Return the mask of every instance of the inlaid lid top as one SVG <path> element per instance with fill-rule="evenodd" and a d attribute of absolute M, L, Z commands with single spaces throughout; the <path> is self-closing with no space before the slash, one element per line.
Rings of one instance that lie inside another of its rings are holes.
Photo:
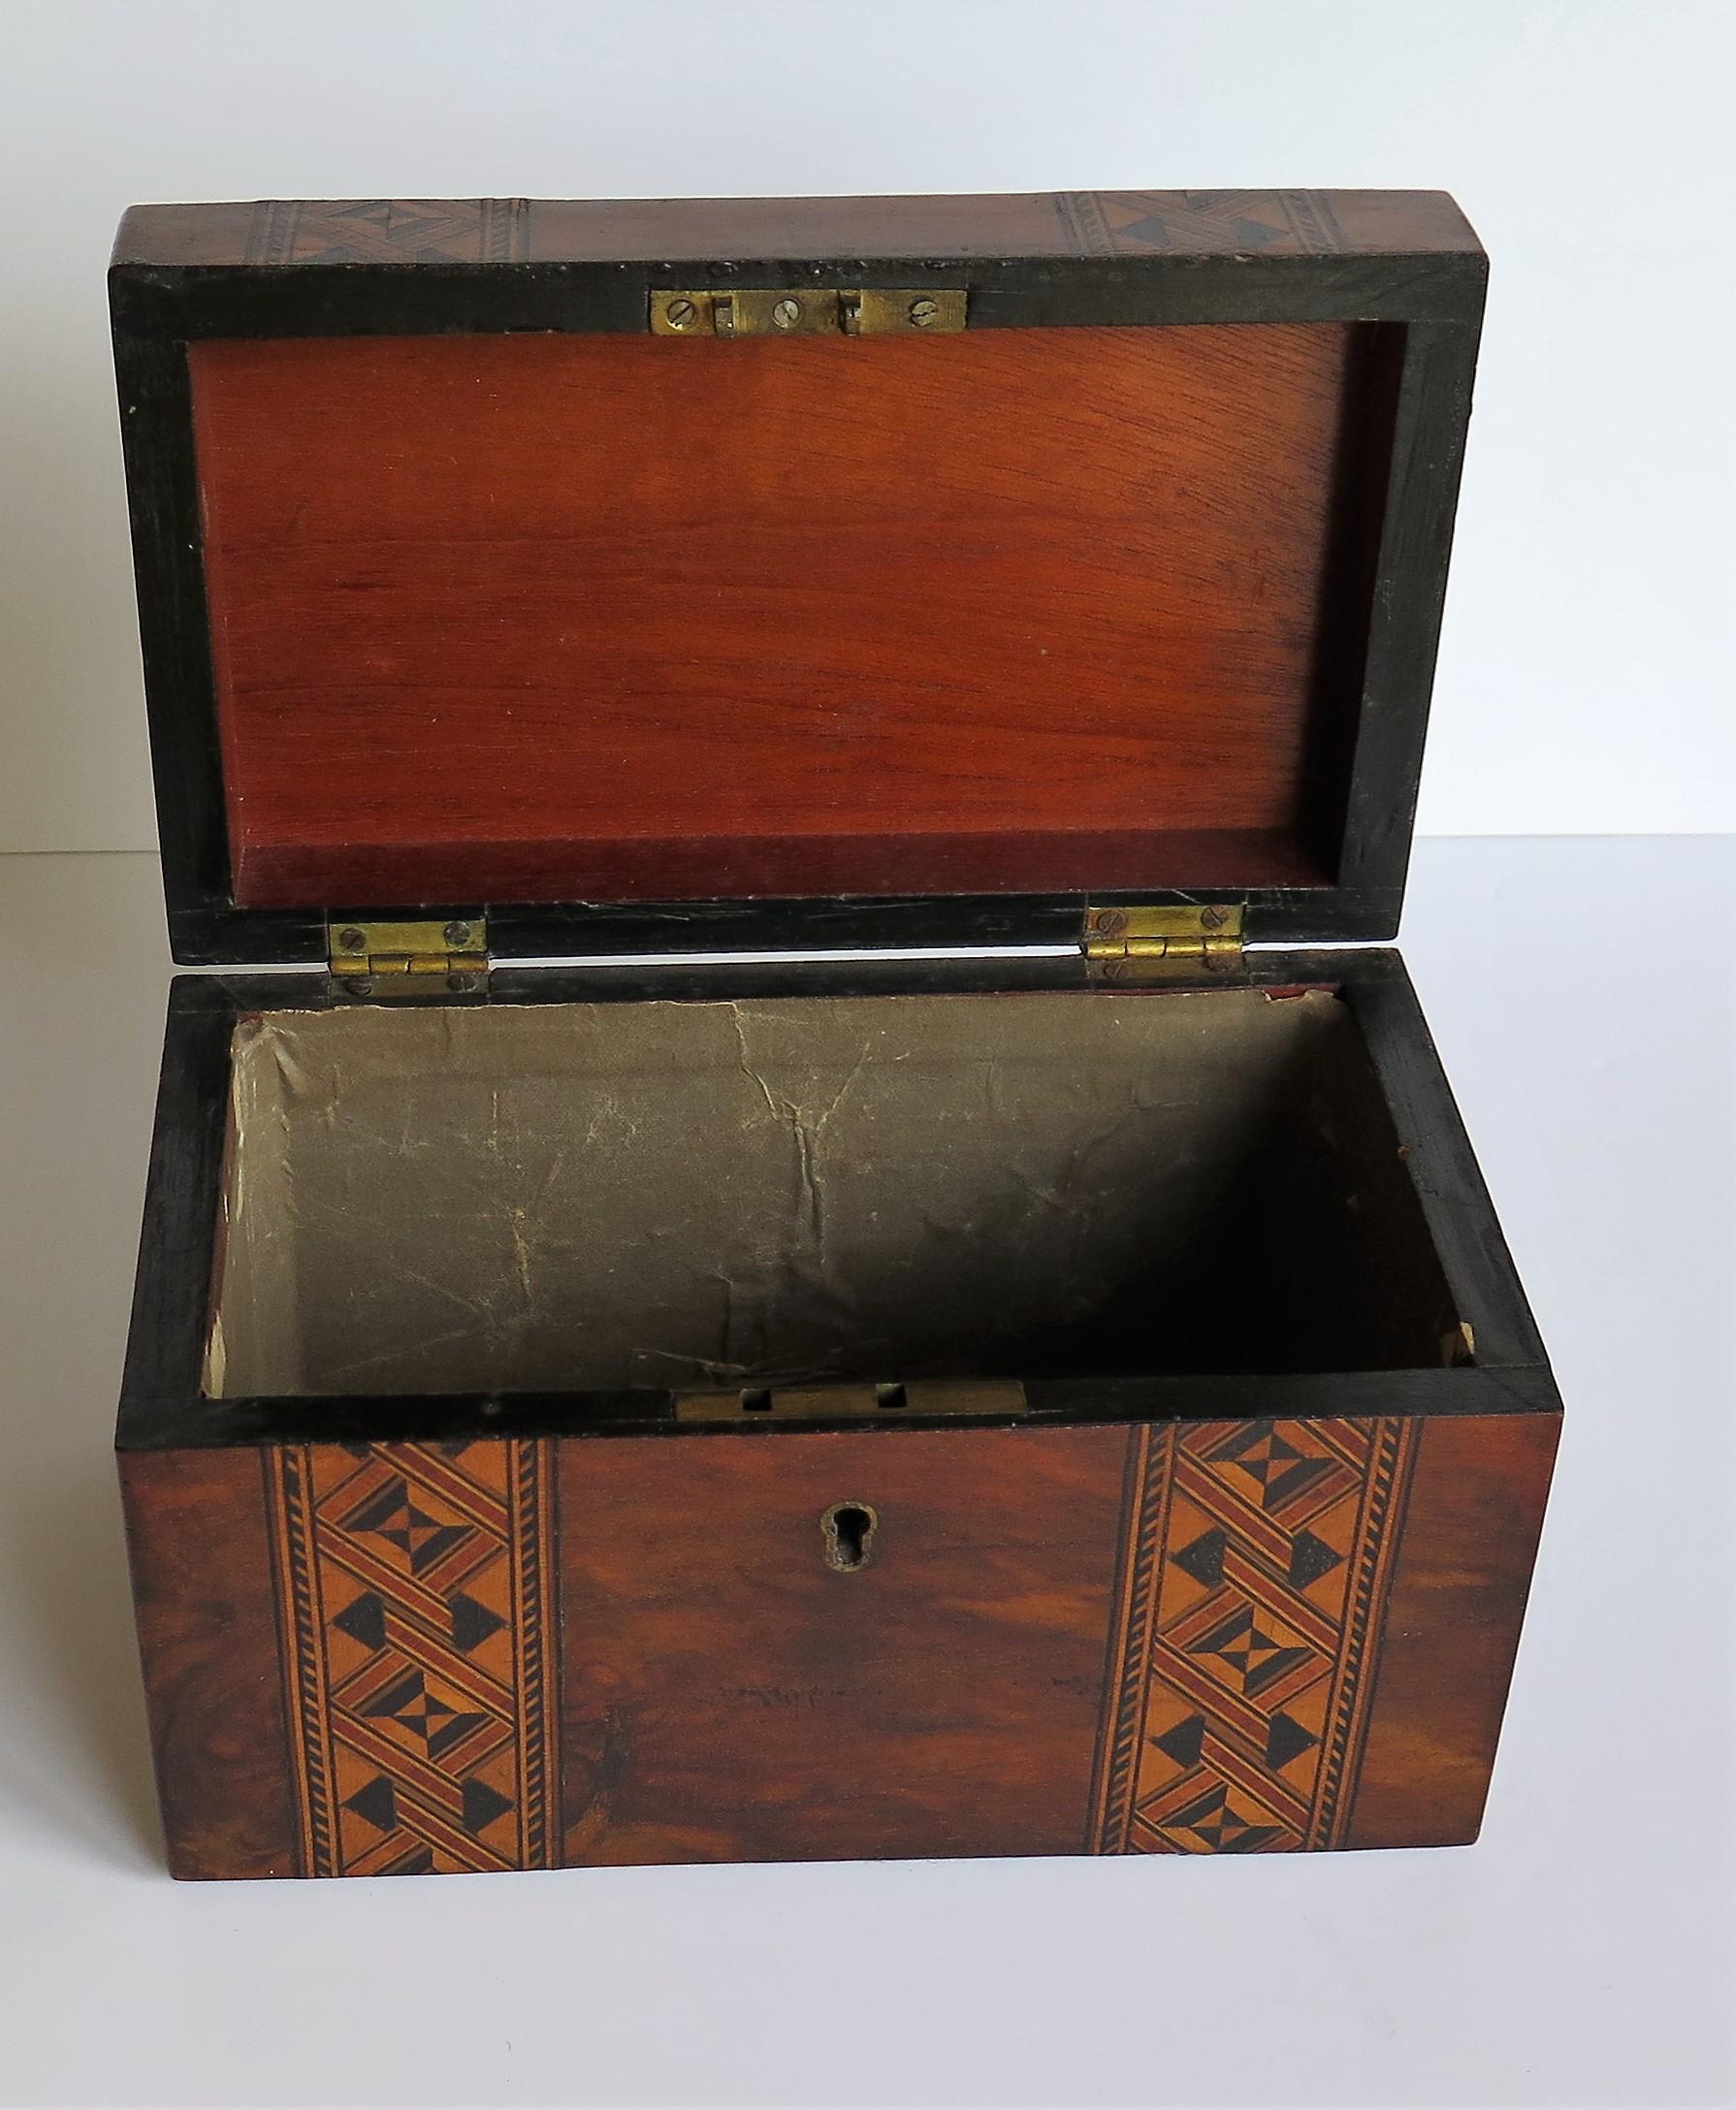
<path fill-rule="evenodd" d="M 529 953 L 681 944 L 708 923 L 784 943 L 1052 938 L 1090 901 L 1245 902 L 1250 938 L 1380 936 L 1397 927 L 1482 298 L 1483 256 L 1452 203 L 1434 194 L 1206 193 L 1042 198 L 591 205 L 417 202 L 139 208 L 123 221 L 112 281 L 165 868 L 177 957 L 201 962 L 318 957 L 328 916 L 488 909 L 493 945 Z"/>

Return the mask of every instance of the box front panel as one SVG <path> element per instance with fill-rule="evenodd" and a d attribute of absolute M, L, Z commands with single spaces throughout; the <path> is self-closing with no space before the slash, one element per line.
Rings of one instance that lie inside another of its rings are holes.
<path fill-rule="evenodd" d="M 1518 1415 L 949 1429 L 316 1446 L 128 1459 L 125 1475 L 164 1809 L 177 1874 L 452 1872 L 589 1864 L 1036 1853 L 1238 1852 L 1461 1841 L 1475 1837 L 1529 1578 L 1559 1418 Z M 204 1515 L 222 1532 L 226 1578 L 185 1551 Z"/>

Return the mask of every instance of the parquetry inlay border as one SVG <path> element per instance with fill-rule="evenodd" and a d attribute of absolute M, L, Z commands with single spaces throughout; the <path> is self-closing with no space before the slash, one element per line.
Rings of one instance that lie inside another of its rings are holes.
<path fill-rule="evenodd" d="M 1239 1422 L 1141 1427 L 1130 1434 L 1125 1543 L 1114 1618 L 1089 1843 L 1098 1852 L 1243 1852 L 1326 1848 L 1339 1843 L 1349 1815 L 1372 1691 L 1380 1630 L 1414 1448 L 1415 1422 L 1394 1418 L 1371 1421 Z"/>
<path fill-rule="evenodd" d="M 556 1681 L 552 1660 L 551 1446 L 533 1441 L 504 1440 L 465 1445 L 284 1446 L 266 1453 L 303 1872 L 315 1876 L 547 1868 L 558 1860 Z"/>
<path fill-rule="evenodd" d="M 1072 247 L 1081 255 L 1105 257 L 1154 251 L 1195 254 L 1331 254 L 1344 249 L 1344 240 L 1325 193 L 1300 190 L 1273 192 L 1222 190 L 1176 193 L 1055 193 L 1055 209 Z"/>
<path fill-rule="evenodd" d="M 244 257 L 248 266 L 273 267 L 301 264 L 385 263 L 498 263 L 521 261 L 528 255 L 530 206 L 525 200 L 431 201 L 415 200 L 359 200 L 327 202 L 267 201 L 254 207 Z"/>

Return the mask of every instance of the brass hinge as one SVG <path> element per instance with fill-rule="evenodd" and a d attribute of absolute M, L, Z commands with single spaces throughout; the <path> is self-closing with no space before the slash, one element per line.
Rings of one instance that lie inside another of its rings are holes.
<path fill-rule="evenodd" d="M 1120 980 L 1198 971 L 1224 972 L 1238 964 L 1242 954 L 1243 908 L 1238 904 L 1089 907 L 1085 911 L 1083 950 L 1091 972 L 1102 978 Z"/>
<path fill-rule="evenodd" d="M 339 994 L 378 1000 L 476 994 L 485 988 L 489 966 L 486 917 L 479 914 L 435 920 L 381 921 L 333 920 L 327 926 L 329 969 Z"/>
<path fill-rule="evenodd" d="M 652 335 L 675 336 L 943 335 L 966 329 L 968 294 L 962 289 L 798 288 L 788 289 L 739 287 L 709 290 L 654 289 L 650 296 L 649 318 Z"/>

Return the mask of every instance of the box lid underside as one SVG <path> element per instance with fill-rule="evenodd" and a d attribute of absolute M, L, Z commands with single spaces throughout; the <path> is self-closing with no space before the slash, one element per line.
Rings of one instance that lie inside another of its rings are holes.
<path fill-rule="evenodd" d="M 165 810 L 164 859 L 178 958 L 299 957 L 328 915 L 515 905 L 562 911 L 561 931 L 650 928 L 665 905 L 804 905 L 956 903 L 955 939 L 1054 936 L 1055 902 L 1184 898 L 1247 902 L 1282 935 L 1358 936 L 1398 915 L 1445 543 L 1420 568 L 1425 663 L 1371 697 L 1370 638 L 1391 559 L 1410 324 L 1337 312 L 1301 274 L 1274 285 L 1267 319 L 1166 321 L 1169 279 L 1154 268 L 1133 323 L 1126 289 L 1045 263 L 1050 321 L 999 320 L 1008 259 L 925 266 L 974 303 L 961 333 L 680 340 L 620 326 L 616 266 L 607 314 L 536 331 L 492 317 L 491 298 L 534 261 L 426 272 L 399 328 L 379 306 L 405 269 L 306 270 L 307 256 L 275 267 L 116 265 L 116 354 L 147 425 L 127 434 L 160 802 L 213 806 L 195 825 Z M 173 612 L 161 605 L 172 508 L 144 505 L 157 479 L 196 529 Z M 1366 728 L 1371 703 L 1408 719 L 1370 814 Z M 648 262 L 635 268 L 638 305 L 687 273 Z M 148 388 L 155 333 L 174 330 L 171 384 Z M 785 262 L 755 275 L 804 284 L 826 266 Z M 203 829 L 203 873 L 176 869 Z"/>

